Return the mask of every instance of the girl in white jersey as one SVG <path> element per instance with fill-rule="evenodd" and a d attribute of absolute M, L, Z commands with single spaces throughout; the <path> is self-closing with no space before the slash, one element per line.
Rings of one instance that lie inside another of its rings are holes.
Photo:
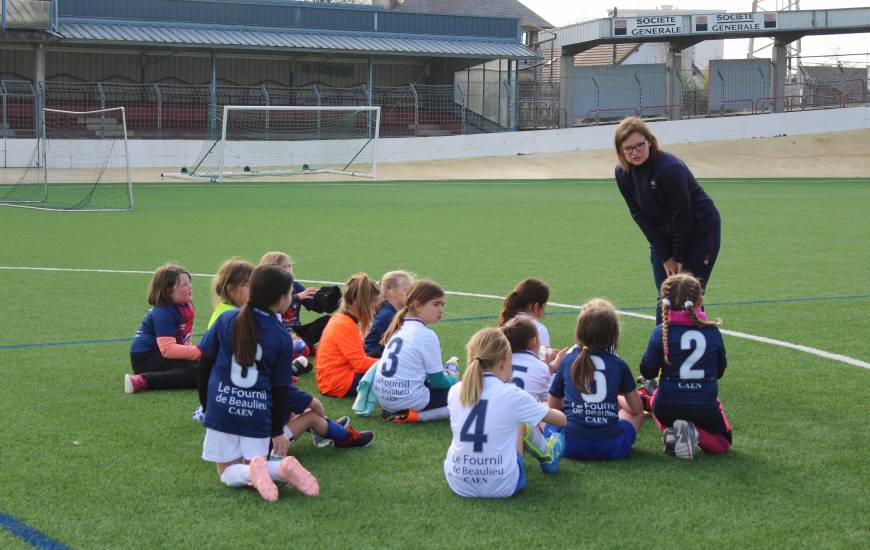
<path fill-rule="evenodd" d="M 528 278 L 519 283 L 509 295 L 504 300 L 498 323 L 499 327 L 503 326 L 511 319 L 517 317 L 523 317 L 531 319 L 534 323 L 537 329 L 540 347 L 536 350 L 545 361 L 550 362 L 555 358 L 557 352 L 550 348 L 551 342 L 548 330 L 541 320 L 545 315 L 545 310 L 549 297 L 549 286 L 541 280 Z"/>
<path fill-rule="evenodd" d="M 386 332 L 382 341 L 385 345 L 382 357 L 376 369 L 372 386 L 372 390 L 384 412 L 384 418 L 394 422 L 423 422 L 447 418 L 447 391 L 457 380 L 458 373 L 453 374 L 446 370 L 443 363 L 438 336 L 427 326 L 437 323 L 443 316 L 444 292 L 437 284 L 427 280 L 420 280 L 413 283 L 407 290 L 404 307 L 398 311 Z"/>
<path fill-rule="evenodd" d="M 451 489 L 461 497 L 502 498 L 511 496 L 526 486 L 525 472 L 521 453 L 526 423 L 537 424 L 543 421 L 554 426 L 565 426 L 566 418 L 563 413 L 538 402 L 527 393 L 509 382 L 512 375 L 510 346 L 505 336 L 496 328 L 484 328 L 476 333 L 467 344 L 468 364 L 463 381 L 450 390 L 448 398 L 452 438 L 444 463 L 444 471 L 447 482 Z M 558 432 L 553 436 L 556 443 L 550 463 L 541 465 L 545 472 L 555 472 L 563 446 L 562 435 Z"/>

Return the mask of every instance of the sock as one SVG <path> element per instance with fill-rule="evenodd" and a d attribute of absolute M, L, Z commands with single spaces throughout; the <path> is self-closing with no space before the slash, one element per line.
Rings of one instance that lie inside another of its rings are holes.
<path fill-rule="evenodd" d="M 220 478 L 221 482 L 230 487 L 247 487 L 250 483 L 250 479 L 248 469 L 248 465 L 244 464 L 234 464 L 227 467 L 221 475 Z"/>
<path fill-rule="evenodd" d="M 282 482 L 286 481 L 279 475 L 279 467 L 282 461 L 278 460 L 268 460 L 267 463 L 269 473 L 272 480 L 278 482 Z"/>
<path fill-rule="evenodd" d="M 551 459 L 546 439 L 541 430 L 537 427 L 527 423 L 524 428 L 523 443 L 524 450 L 530 454 L 540 462 L 545 462 Z"/>
<path fill-rule="evenodd" d="M 349 435 L 347 431 L 343 426 L 332 420 L 327 418 L 326 420 L 328 424 L 326 437 L 333 440 L 342 440 L 346 439 Z"/>
<path fill-rule="evenodd" d="M 419 412 L 419 422 L 425 422 L 449 418 L 449 410 L 447 406 Z"/>
<path fill-rule="evenodd" d="M 728 451 L 732 445 L 724 435 L 715 434 L 711 434 L 696 426 L 696 430 L 698 435 L 698 446 L 708 454 L 722 454 Z"/>
<path fill-rule="evenodd" d="M 283 432 L 284 434 L 291 443 L 294 441 L 294 436 L 293 432 L 289 429 L 289 427 L 285 425 L 283 428 Z"/>

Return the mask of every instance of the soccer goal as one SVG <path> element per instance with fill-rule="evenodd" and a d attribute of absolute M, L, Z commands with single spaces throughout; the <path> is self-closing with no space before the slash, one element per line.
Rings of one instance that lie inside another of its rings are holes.
<path fill-rule="evenodd" d="M 123 107 L 90 111 L 66 111 L 46 108 L 42 110 L 42 136 L 37 140 L 29 161 L 15 184 L 0 187 L 0 205 L 59 211 L 120 211 L 133 209 L 133 193 L 129 169 L 125 112 Z"/>
<path fill-rule="evenodd" d="M 185 177 L 219 182 L 229 178 L 244 178 L 270 176 L 290 176 L 300 174 L 327 173 L 368 177 L 375 177 L 377 146 L 380 124 L 380 107 L 362 106 L 342 107 L 280 106 L 224 106 L 220 122 L 220 135 L 215 139 L 207 140 L 199 157 L 194 164 L 178 173 L 162 174 L 171 177 Z"/>

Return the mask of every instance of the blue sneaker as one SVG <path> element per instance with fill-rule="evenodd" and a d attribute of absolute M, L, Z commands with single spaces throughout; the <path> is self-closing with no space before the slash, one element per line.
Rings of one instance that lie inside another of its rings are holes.
<path fill-rule="evenodd" d="M 548 439 L 548 450 L 551 457 L 549 461 L 541 463 L 541 468 L 544 473 L 552 474 L 556 472 L 565 447 L 565 436 L 560 432 L 554 432 Z"/>
<path fill-rule="evenodd" d="M 193 411 L 192 415 L 192 419 L 197 422 L 202 423 L 204 422 L 204 417 L 205 413 L 203 411 L 202 405 L 200 405 Z"/>

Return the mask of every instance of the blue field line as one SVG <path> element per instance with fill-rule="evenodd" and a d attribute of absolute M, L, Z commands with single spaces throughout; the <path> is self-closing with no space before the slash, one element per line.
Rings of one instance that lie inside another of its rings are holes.
<path fill-rule="evenodd" d="M 69 547 L 48 537 L 35 529 L 4 513 L 0 512 L 0 527 L 16 536 L 32 546 L 39 549 L 52 550 L 69 550 Z"/>
<path fill-rule="evenodd" d="M 739 305 L 757 305 L 781 303 L 840 300 L 854 300 L 870 298 L 870 294 L 862 295 L 792 298 L 784 299 L 754 300 L 723 302 L 704 304 L 708 307 L 719 307 Z M 0 350 L 83 345 L 94 344 L 108 344 L 130 342 L 133 338 L 114 338 L 110 339 L 99 339 L 75 341 L 63 341 L 55 342 L 0 345 Z M 448 323 L 491 320 L 497 319 L 498 315 L 479 315 L 448 318 L 442 319 L 442 323 Z M 621 311 L 655 311 L 656 306 L 639 306 L 637 307 L 617 307 Z M 546 314 L 551 317 L 570 315 L 578 315 L 578 310 L 570 310 L 550 311 Z M 201 337 L 205 333 L 195 333 L 193 337 Z"/>

